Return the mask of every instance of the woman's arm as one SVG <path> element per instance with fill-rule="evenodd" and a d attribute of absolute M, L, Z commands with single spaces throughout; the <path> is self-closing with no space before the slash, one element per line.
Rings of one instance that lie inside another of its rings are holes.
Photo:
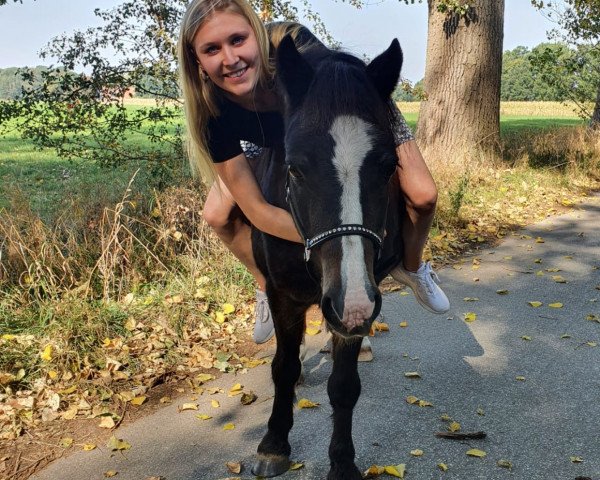
<path fill-rule="evenodd" d="M 255 227 L 264 232 L 274 236 L 299 243 L 303 243 L 290 214 L 285 210 L 267 203 L 257 183 L 256 179 L 244 154 L 240 154 L 227 161 L 215 164 L 216 171 L 231 193 L 234 199 L 244 214 Z"/>

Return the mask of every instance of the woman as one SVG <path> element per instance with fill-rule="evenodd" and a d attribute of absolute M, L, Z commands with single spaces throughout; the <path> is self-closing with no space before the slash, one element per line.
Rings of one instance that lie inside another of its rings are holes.
<path fill-rule="evenodd" d="M 265 27 L 246 0 L 193 0 L 189 5 L 182 24 L 178 46 L 178 51 L 190 144 L 190 160 L 193 171 L 214 182 L 205 202 L 203 217 L 231 252 L 248 268 L 258 284 L 254 341 L 261 344 L 271 338 L 274 331 L 265 291 L 265 278 L 256 266 L 252 252 L 249 222 L 261 231 L 294 242 L 303 242 L 289 213 L 266 202 L 258 186 L 253 170 L 255 152 L 242 148 L 241 142 L 250 142 L 253 146 L 272 147 L 283 143 L 283 122 L 280 112 L 280 102 L 274 84 L 274 52 L 282 37 L 291 33 L 299 50 L 317 39 L 300 24 L 283 23 Z M 436 186 L 410 131 L 399 111 L 395 130 L 397 138 L 398 174 L 408 213 L 403 231 L 405 249 L 403 263 L 392 272 L 392 278 L 411 287 L 421 305 L 433 312 L 442 313 L 449 309 L 448 298 L 435 282 L 437 277 L 429 264 L 420 261 L 434 215 L 437 198 Z"/>

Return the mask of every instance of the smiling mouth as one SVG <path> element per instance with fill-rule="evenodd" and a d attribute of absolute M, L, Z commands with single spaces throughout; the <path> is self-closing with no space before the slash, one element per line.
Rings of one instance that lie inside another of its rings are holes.
<path fill-rule="evenodd" d="M 223 75 L 224 77 L 231 78 L 238 78 L 242 76 L 248 69 L 248 67 L 245 67 L 241 69 L 234 72 L 228 73 Z"/>

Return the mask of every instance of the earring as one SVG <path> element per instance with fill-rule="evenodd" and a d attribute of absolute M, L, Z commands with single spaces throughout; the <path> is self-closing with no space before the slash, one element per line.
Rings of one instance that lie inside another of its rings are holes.
<path fill-rule="evenodd" d="M 207 73 L 204 69 L 200 68 L 201 79 L 204 81 L 208 81 L 209 79 L 209 77 Z"/>

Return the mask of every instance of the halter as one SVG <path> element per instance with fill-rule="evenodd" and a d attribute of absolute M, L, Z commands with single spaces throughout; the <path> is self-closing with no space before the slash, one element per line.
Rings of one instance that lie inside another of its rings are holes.
<path fill-rule="evenodd" d="M 309 261 L 312 249 L 321 244 L 336 237 L 345 236 L 357 235 L 365 237 L 373 241 L 376 249 L 381 249 L 382 243 L 382 239 L 378 234 L 367 228 L 358 224 L 343 224 L 339 226 L 318 234 L 310 238 L 305 235 L 304 231 L 299 222 L 296 208 L 292 201 L 290 194 L 289 181 L 290 175 L 288 167 L 285 189 L 286 189 L 286 202 L 290 208 L 291 214 L 297 229 L 302 237 L 305 246 L 304 255 L 305 262 Z"/>

